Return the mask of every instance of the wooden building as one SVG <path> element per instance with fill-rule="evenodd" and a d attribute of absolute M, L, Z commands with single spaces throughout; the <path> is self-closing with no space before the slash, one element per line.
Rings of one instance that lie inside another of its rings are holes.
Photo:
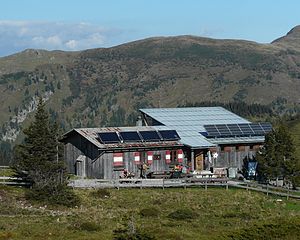
<path fill-rule="evenodd" d="M 242 169 L 245 157 L 252 158 L 258 150 L 264 144 L 265 135 L 273 129 L 270 123 L 252 123 L 245 119 L 221 107 L 191 107 L 189 108 L 162 108 L 140 109 L 142 117 L 143 124 L 147 126 L 149 125 L 159 127 L 159 126 L 168 127 L 176 130 L 180 137 L 180 141 L 184 146 L 184 154 L 187 164 L 191 166 L 192 170 L 208 170 L 212 168 L 233 168 L 236 172 Z"/>
<path fill-rule="evenodd" d="M 180 139 L 176 131 L 164 128 L 158 131 L 155 127 L 147 127 L 137 126 L 135 127 L 105 128 L 84 128 L 74 129 L 64 134 L 62 141 L 65 145 L 64 157 L 66 161 L 68 172 L 82 177 L 106 179 L 114 179 L 120 177 L 123 173 L 124 168 L 129 173 L 137 177 L 141 177 L 143 164 L 147 162 L 148 172 L 160 172 L 169 171 L 170 166 L 182 161 L 182 150 L 183 145 L 179 142 Z"/>
<path fill-rule="evenodd" d="M 62 141 L 65 143 L 65 158 L 69 172 L 83 177 L 107 179 L 119 178 L 123 169 L 140 178 L 142 163 L 148 163 L 150 172 L 168 172 L 176 164 L 184 164 L 192 171 L 210 170 L 220 168 L 232 169 L 236 172 L 242 169 L 245 157 L 252 158 L 263 143 L 265 134 L 272 130 L 272 126 L 268 123 L 253 123 L 221 107 L 196 107 L 192 108 L 162 108 L 140 109 L 141 117 L 136 127 L 100 128 L 86 128 L 74 129 L 66 133 Z"/>

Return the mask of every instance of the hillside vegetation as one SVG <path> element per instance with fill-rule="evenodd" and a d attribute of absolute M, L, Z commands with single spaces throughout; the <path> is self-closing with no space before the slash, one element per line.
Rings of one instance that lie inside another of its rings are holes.
<path fill-rule="evenodd" d="M 26 126 L 32 117 L 32 113 L 36 108 L 38 96 L 42 96 L 46 100 L 52 119 L 56 119 L 66 131 L 74 127 L 83 127 L 129 125 L 134 124 L 137 116 L 137 109 L 144 107 L 175 107 L 204 102 L 228 103 L 229 102 L 266 105 L 278 114 L 299 112 L 300 70 L 300 27 L 296 27 L 285 36 L 269 44 L 261 44 L 253 42 L 238 40 L 218 40 L 193 36 L 161 37 L 147 39 L 133 42 L 110 48 L 102 48 L 76 52 L 50 51 L 30 49 L 7 57 L 0 58 L 0 137 L 2 141 L 11 142 L 20 141 L 20 130 Z M 5 143 L 0 147 L 6 149 Z"/>
<path fill-rule="evenodd" d="M 294 139 L 294 141 L 296 148 L 296 154 L 299 158 L 300 156 L 300 116 L 297 117 L 293 120 L 289 121 L 289 126 L 291 130 L 292 135 Z"/>
<path fill-rule="evenodd" d="M 82 204 L 71 208 L 66 208 L 40 205 L 39 203 L 30 203 L 24 199 L 24 189 L 7 187 L 0 187 L 0 200 L 0 239 L 89 239 L 111 239 L 122 234 L 138 233 L 149 238 L 143 239 L 231 239 L 284 239 L 289 240 L 298 239 L 300 227 L 300 211 L 299 202 L 292 200 L 279 201 L 261 194 L 242 190 L 230 189 L 210 188 L 206 191 L 198 188 L 185 189 L 153 189 L 89 190 L 76 190 L 76 194 L 80 197 Z"/>

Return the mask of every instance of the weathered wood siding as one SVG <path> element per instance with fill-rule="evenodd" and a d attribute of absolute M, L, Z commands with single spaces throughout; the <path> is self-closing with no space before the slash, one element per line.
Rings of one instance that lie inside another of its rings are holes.
<path fill-rule="evenodd" d="M 68 172 L 76 175 L 76 161 L 81 154 L 82 164 L 86 165 L 82 168 L 85 174 L 82 174 L 83 177 L 105 179 L 114 179 L 122 175 L 122 171 L 116 171 L 113 165 L 113 153 L 101 153 L 97 147 L 78 134 L 73 135 L 68 137 L 68 141 L 65 145 L 65 157 Z M 235 167 L 242 170 L 243 164 L 244 157 L 250 157 L 254 156 L 257 150 L 256 145 L 252 147 L 245 145 L 237 146 L 232 145 L 228 146 L 217 147 L 218 157 L 212 166 L 217 167 Z M 160 155 L 160 160 L 153 160 L 153 163 L 150 165 L 149 172 L 158 172 L 169 171 L 171 166 L 173 166 L 175 162 L 170 165 L 166 164 L 165 159 L 165 150 L 153 151 L 153 155 Z M 123 152 L 123 158 L 124 166 L 118 170 L 125 169 L 139 177 L 140 175 L 140 165 L 136 165 L 134 162 L 134 152 Z M 199 153 L 203 153 L 204 169 L 211 165 L 207 163 L 207 150 L 203 150 L 195 151 L 195 156 Z M 190 162 L 191 155 L 189 149 L 185 149 L 185 155 L 184 164 Z M 147 151 L 141 152 L 140 157 L 141 162 L 147 162 Z"/>
<path fill-rule="evenodd" d="M 217 149 L 219 155 L 214 165 L 216 167 L 235 167 L 239 169 L 242 169 L 243 165 L 243 161 L 246 156 L 251 157 L 255 156 L 256 150 L 250 149 L 250 146 L 244 146 L 240 147 L 236 146 L 227 146 L 223 148 L 219 147 Z"/>
<path fill-rule="evenodd" d="M 68 142 L 65 144 L 64 149 L 64 155 L 67 167 L 68 172 L 74 174 L 76 174 L 76 161 L 80 155 L 85 156 L 85 161 L 82 162 L 85 164 L 84 168 L 85 170 L 84 177 L 88 177 L 96 175 L 100 176 L 102 175 L 97 173 L 99 172 L 93 170 L 91 167 L 91 163 L 96 159 L 99 154 L 99 152 L 97 148 L 83 137 L 79 135 L 73 135 L 68 138 Z"/>
<path fill-rule="evenodd" d="M 98 150 L 96 146 L 91 143 L 81 136 L 76 134 L 68 137 L 68 141 L 65 145 L 65 159 L 67 166 L 68 172 L 72 174 L 76 174 L 76 161 L 80 155 L 85 157 L 83 163 L 85 164 L 83 177 L 105 179 L 114 179 L 119 177 L 123 173 L 120 171 L 116 171 L 113 165 L 113 153 L 102 153 Z M 168 171 L 169 169 L 169 165 L 165 163 L 165 150 L 160 151 L 153 151 L 153 155 L 160 155 L 160 160 L 153 160 L 153 162 L 150 166 L 149 171 L 155 172 Z M 130 172 L 136 174 L 134 175 L 140 177 L 140 166 L 134 163 L 134 152 L 123 152 L 123 156 L 124 166 L 121 168 L 126 168 Z M 147 156 L 147 152 L 141 152 L 140 158 L 141 162 L 146 162 Z"/>
<path fill-rule="evenodd" d="M 102 171 L 103 175 L 99 176 L 94 175 L 89 177 L 94 177 L 108 179 L 115 179 L 122 175 L 122 171 L 116 171 L 118 168 L 114 168 L 113 163 L 113 153 L 105 153 L 99 157 L 92 167 L 93 169 L 97 169 Z M 118 169 L 126 169 L 130 172 L 134 174 L 136 175 L 134 176 L 140 177 L 140 165 L 135 164 L 134 161 L 134 152 L 124 152 L 123 155 L 123 160 L 124 164 L 123 167 L 122 167 Z M 165 163 L 165 151 L 153 151 L 153 154 L 160 154 L 161 156 L 160 160 L 153 160 L 153 162 L 149 167 L 149 172 L 155 172 L 168 171 L 169 169 L 169 165 Z M 147 152 L 141 152 L 141 162 L 146 162 L 147 156 Z"/>

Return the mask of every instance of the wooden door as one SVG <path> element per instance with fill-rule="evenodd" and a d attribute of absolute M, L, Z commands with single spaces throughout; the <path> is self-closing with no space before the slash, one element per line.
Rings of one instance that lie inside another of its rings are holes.
<path fill-rule="evenodd" d="M 196 161 L 196 170 L 199 171 L 203 170 L 203 159 L 204 161 L 203 153 L 198 153 L 200 154 L 197 154 L 195 159 Z"/>

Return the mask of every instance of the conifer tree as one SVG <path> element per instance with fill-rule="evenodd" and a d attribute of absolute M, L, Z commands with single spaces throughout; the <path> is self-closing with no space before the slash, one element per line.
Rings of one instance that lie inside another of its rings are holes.
<path fill-rule="evenodd" d="M 258 172 L 260 179 L 266 181 L 266 180 L 283 178 L 285 180 L 290 180 L 294 187 L 299 177 L 300 167 L 300 161 L 295 154 L 295 148 L 292 137 L 290 133 L 284 125 L 280 125 L 277 129 L 273 129 L 272 132 L 266 135 L 264 147 L 261 150 L 257 155 L 256 158 L 258 162 Z"/>
<path fill-rule="evenodd" d="M 57 124 L 52 124 L 49 120 L 49 115 L 46 111 L 42 99 L 40 99 L 38 105 L 34 120 L 24 131 L 25 136 L 24 143 L 16 147 L 16 163 L 15 167 L 18 173 L 22 173 L 23 176 L 31 182 L 33 195 L 43 200 L 42 198 L 58 199 L 65 194 L 66 188 L 66 177 L 64 165 L 60 152 L 60 144 L 58 140 L 59 136 L 59 129 Z"/>

